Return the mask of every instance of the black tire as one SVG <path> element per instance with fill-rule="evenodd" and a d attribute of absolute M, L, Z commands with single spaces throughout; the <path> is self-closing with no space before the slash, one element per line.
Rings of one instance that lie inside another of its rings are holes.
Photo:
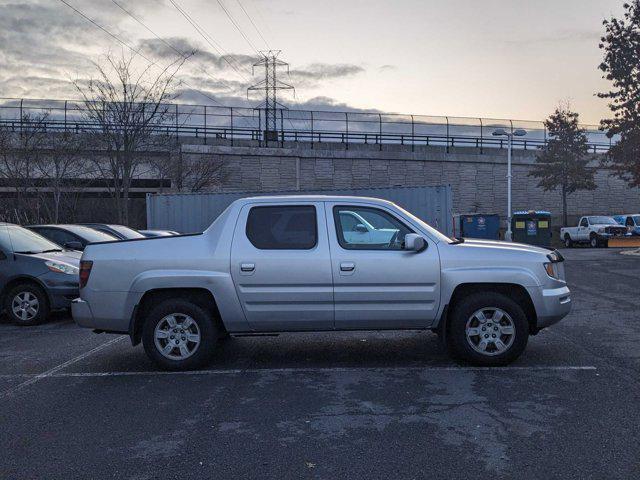
<path fill-rule="evenodd" d="M 25 282 L 12 287 L 6 294 L 4 298 L 4 303 L 3 307 L 6 313 L 13 323 L 22 326 L 32 326 L 45 322 L 49 316 L 50 308 L 48 298 L 43 289 L 35 283 Z M 21 317 L 14 312 L 13 307 L 14 300 L 18 296 L 23 296 L 26 292 L 37 300 L 37 306 L 34 305 L 36 311 L 35 315 L 26 312 L 27 318 Z"/>
<path fill-rule="evenodd" d="M 573 246 L 573 242 L 569 234 L 565 234 L 564 239 L 564 244 L 566 248 L 572 248 Z"/>
<path fill-rule="evenodd" d="M 595 233 L 591 233 L 589 239 L 589 245 L 593 248 L 597 248 L 600 246 L 600 242 L 596 234 Z"/>
<path fill-rule="evenodd" d="M 447 336 L 449 352 L 455 359 L 479 366 L 504 366 L 516 360 L 522 353 L 527 345 L 529 333 L 529 325 L 523 309 L 512 299 L 501 293 L 484 291 L 471 294 L 457 303 L 450 313 Z M 514 327 L 514 337 L 511 343 L 505 351 L 491 354 L 478 352 L 471 346 L 466 334 L 467 321 L 479 310 L 497 308 L 506 312 L 511 319 Z"/>
<path fill-rule="evenodd" d="M 198 369 L 208 364 L 215 349 L 218 338 L 220 334 L 220 329 L 211 312 L 188 300 L 176 298 L 163 301 L 151 310 L 146 317 L 143 326 L 142 341 L 145 351 L 151 360 L 163 370 L 180 371 Z M 183 359 L 171 359 L 162 354 L 156 345 L 155 332 L 157 326 L 168 316 L 173 314 L 190 317 L 196 323 L 200 336 L 200 342 L 191 355 Z"/>

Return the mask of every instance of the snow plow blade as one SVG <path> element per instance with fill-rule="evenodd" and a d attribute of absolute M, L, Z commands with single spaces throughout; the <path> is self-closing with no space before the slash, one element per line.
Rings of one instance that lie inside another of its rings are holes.
<path fill-rule="evenodd" d="M 607 243 L 608 247 L 640 247 L 640 236 L 631 236 L 627 237 L 610 238 Z"/>

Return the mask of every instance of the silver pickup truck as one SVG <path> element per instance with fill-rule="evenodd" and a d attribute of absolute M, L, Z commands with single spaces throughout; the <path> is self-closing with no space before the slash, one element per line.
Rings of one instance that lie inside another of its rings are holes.
<path fill-rule="evenodd" d="M 456 358 L 478 365 L 505 365 L 517 358 L 525 349 L 529 335 L 562 319 L 570 311 L 571 299 L 564 277 L 563 257 L 557 252 L 521 244 L 448 238 L 415 216 L 392 203 L 374 198 L 323 196 L 252 197 L 233 202 L 203 234 L 90 244 L 83 253 L 80 270 L 80 298 L 72 303 L 73 318 L 80 325 L 101 332 L 128 333 L 134 345 L 142 341 L 148 356 L 164 369 L 194 369 L 208 363 L 218 341 L 230 334 L 396 329 L 429 330 L 437 332 Z M 386 235 L 358 236 L 361 220 Z"/>

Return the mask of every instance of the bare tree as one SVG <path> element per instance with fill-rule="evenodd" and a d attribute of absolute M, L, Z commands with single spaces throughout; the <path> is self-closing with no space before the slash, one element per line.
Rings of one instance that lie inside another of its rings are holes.
<path fill-rule="evenodd" d="M 103 178 L 108 181 L 109 190 L 114 200 L 119 222 L 129 224 L 129 201 L 132 182 L 139 174 L 141 165 L 148 160 L 149 154 L 165 149 L 169 140 L 167 135 L 158 134 L 174 119 L 174 112 L 166 102 L 171 99 L 175 76 L 188 57 L 184 56 L 165 68 L 157 75 L 151 75 L 151 69 L 157 64 L 152 64 L 137 73 L 133 66 L 134 56 L 127 57 L 123 54 L 119 59 L 107 54 L 105 67 L 95 63 L 97 77 L 85 84 L 79 81 L 74 82 L 84 101 L 86 120 L 97 126 L 90 131 L 96 146 L 105 153 L 106 160 L 97 155 L 95 163 Z"/>
<path fill-rule="evenodd" d="M 83 139 L 81 135 L 67 131 L 60 133 L 50 134 L 47 146 L 48 151 L 46 155 L 42 155 L 37 159 L 36 166 L 37 173 L 43 180 L 44 187 L 40 193 L 41 203 L 46 217 L 45 221 L 53 223 L 59 223 L 62 217 L 69 217 L 77 202 L 77 198 L 82 192 L 82 181 L 94 172 L 95 168 L 83 158 Z"/>
<path fill-rule="evenodd" d="M 19 123 L 14 130 L 4 126 L 0 132 L 0 177 L 4 178 L 6 185 L 14 190 L 13 205 L 8 205 L 9 209 L 18 223 L 36 220 L 39 216 L 39 203 L 36 197 L 42 183 L 37 176 L 37 164 L 44 151 L 46 139 L 46 122 L 49 114 L 45 113 L 34 115 L 27 113 L 22 116 Z"/>
<path fill-rule="evenodd" d="M 198 155 L 185 156 L 181 151 L 177 150 L 165 155 L 157 157 L 153 163 L 159 178 L 164 179 L 170 179 L 172 189 L 179 191 L 192 193 L 213 190 L 217 187 L 224 181 L 223 162 L 210 155 Z"/>

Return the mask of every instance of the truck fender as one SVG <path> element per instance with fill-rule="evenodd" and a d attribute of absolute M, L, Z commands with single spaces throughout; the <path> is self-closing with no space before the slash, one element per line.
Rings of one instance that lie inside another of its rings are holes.
<path fill-rule="evenodd" d="M 530 287 L 539 287 L 540 284 L 535 274 L 528 269 L 520 267 L 458 267 L 454 268 L 446 268 L 442 270 L 441 281 L 441 296 L 440 307 L 434 324 L 431 329 L 440 330 L 441 323 L 446 319 L 446 309 L 451 309 L 451 301 L 456 288 L 463 285 L 468 284 L 480 285 L 485 283 L 489 289 L 491 284 L 514 285 L 518 285 L 526 290 Z"/>
<path fill-rule="evenodd" d="M 230 332 L 240 332 L 251 331 L 247 322 L 235 289 L 230 273 L 195 270 L 166 270 L 151 270 L 143 272 L 135 277 L 130 289 L 127 301 L 128 310 L 131 314 L 131 324 L 135 318 L 136 308 L 146 293 L 155 290 L 186 289 L 205 289 L 209 291 L 215 300 L 222 321 L 226 329 Z"/>

